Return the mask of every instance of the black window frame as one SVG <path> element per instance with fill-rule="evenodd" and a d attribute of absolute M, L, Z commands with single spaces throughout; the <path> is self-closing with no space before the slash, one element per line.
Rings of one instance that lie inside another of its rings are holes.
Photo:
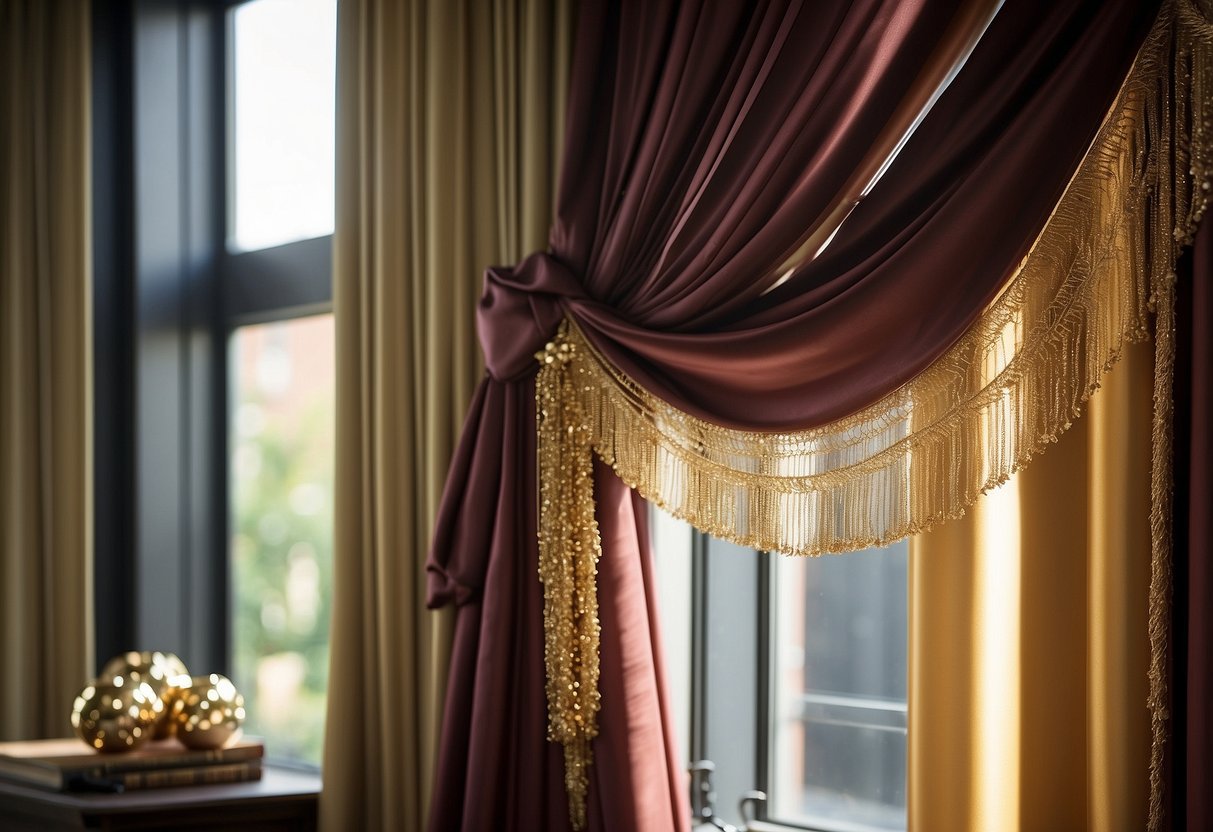
<path fill-rule="evenodd" d="M 254 251 L 228 251 L 231 136 L 231 10 L 247 0 L 105 0 L 94 4 L 92 22 L 94 351 L 95 631 L 98 669 L 108 657 L 132 648 L 176 651 L 191 669 L 231 673 L 231 638 L 229 569 L 230 508 L 228 482 L 229 339 L 238 327 L 331 312 L 332 237 L 325 236 Z"/>

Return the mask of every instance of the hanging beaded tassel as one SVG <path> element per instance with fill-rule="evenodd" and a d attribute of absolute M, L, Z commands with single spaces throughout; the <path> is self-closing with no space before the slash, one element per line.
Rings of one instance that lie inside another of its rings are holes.
<path fill-rule="evenodd" d="M 539 517 L 538 524 L 539 575 L 544 587 L 544 612 L 546 683 L 549 720 L 548 739 L 564 745 L 566 787 L 571 824 L 575 830 L 585 829 L 589 768 L 592 763 L 591 741 L 597 734 L 600 629 L 596 585 L 597 564 L 601 554 L 601 540 L 594 511 L 592 437 L 577 390 L 581 374 L 574 361 L 576 346 L 568 340 L 568 322 L 536 357 L 541 365 L 536 381 L 538 436 Z"/>

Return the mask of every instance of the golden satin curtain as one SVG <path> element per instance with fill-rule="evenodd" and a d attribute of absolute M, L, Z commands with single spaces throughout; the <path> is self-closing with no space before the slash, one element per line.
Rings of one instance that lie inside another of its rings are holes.
<path fill-rule="evenodd" d="M 1153 353 L 1150 344 L 1131 345 L 1071 429 L 1019 474 L 978 501 L 966 517 L 911 539 L 909 829 L 927 832 L 1037 830 L 1140 830 L 1147 826 L 1150 719 L 1146 704 L 1148 655 L 1146 588 L 1150 577 L 1150 461 Z"/>
<path fill-rule="evenodd" d="M 0 702 L 0 740 L 70 734 L 67 718 L 73 697 L 93 671 L 92 578 L 90 124 L 90 32 L 88 4 L 82 0 L 0 0 L 0 663 L 7 681 Z"/>
<path fill-rule="evenodd" d="M 447 466 L 472 392 L 484 370 L 473 318 L 486 264 L 512 262 L 546 243 L 563 129 L 571 34 L 571 3 L 564 0 L 458 0 L 344 0 L 339 6 L 338 65 L 337 202 L 334 267 L 337 367 L 337 440 L 333 625 L 321 821 L 323 829 L 421 829 L 427 813 L 449 654 L 451 612 L 433 613 L 425 609 L 425 560 Z"/>

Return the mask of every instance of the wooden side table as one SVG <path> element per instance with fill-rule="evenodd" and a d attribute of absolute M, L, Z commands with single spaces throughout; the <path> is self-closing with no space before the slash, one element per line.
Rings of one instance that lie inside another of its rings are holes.
<path fill-rule="evenodd" d="M 122 794 L 57 793 L 0 781 L 0 829 L 16 832 L 59 832 L 69 830 L 170 830 L 174 832 L 253 832 L 313 832 L 317 825 L 317 808 L 321 776 L 266 766 L 261 781 L 133 791 Z"/>

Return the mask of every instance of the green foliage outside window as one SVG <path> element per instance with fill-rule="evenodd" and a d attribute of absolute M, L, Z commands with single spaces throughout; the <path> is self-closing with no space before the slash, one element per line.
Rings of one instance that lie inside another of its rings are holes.
<path fill-rule="evenodd" d="M 332 598 L 332 468 L 333 405 L 331 379 L 268 395 L 250 377 L 258 373 L 237 371 L 236 404 L 232 429 L 232 522 L 231 563 L 233 678 L 245 696 L 248 714 L 247 731 L 265 738 L 268 757 L 320 765 L 327 684 L 329 627 Z M 274 347 L 253 336 L 246 348 L 238 331 L 234 344 L 238 362 L 249 363 Z M 294 366 L 291 376 L 309 370 L 300 356 L 279 348 L 278 361 L 286 354 Z M 247 349 L 254 354 L 249 360 L 239 354 Z"/>

